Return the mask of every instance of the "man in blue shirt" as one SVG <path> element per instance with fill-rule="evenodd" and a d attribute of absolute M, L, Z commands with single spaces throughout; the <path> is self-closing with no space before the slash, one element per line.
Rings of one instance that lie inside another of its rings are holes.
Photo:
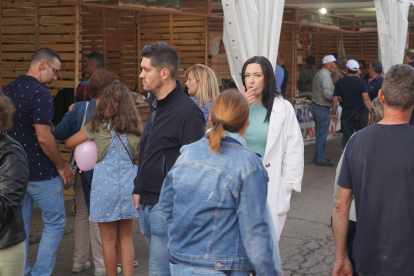
<path fill-rule="evenodd" d="M 27 237 L 25 241 L 26 245 L 26 258 L 25 275 L 51 275 L 55 265 L 57 249 L 61 240 L 66 222 L 63 195 L 63 185 L 69 184 L 73 179 L 73 174 L 62 158 L 60 154 L 51 131 L 51 124 L 54 113 L 54 107 L 51 95 L 45 86 L 49 85 L 55 80 L 60 68 L 61 59 L 57 53 L 48 48 L 41 48 L 32 55 L 30 67 L 26 75 L 20 75 L 17 79 L 5 86 L 3 90 L 8 97 L 10 97 L 16 109 L 13 119 L 13 127 L 6 133 L 22 145 L 27 155 L 29 170 L 28 184 L 23 203 L 22 211 Z M 30 225 L 34 202 L 41 210 L 45 226 L 39 246 L 36 262 L 32 270 L 28 261 L 29 257 L 29 243 Z"/>
<path fill-rule="evenodd" d="M 276 64 L 275 69 L 276 87 L 277 89 L 281 94 L 282 90 L 283 89 L 281 89 L 284 77 L 284 72 L 283 68 Z"/>
<path fill-rule="evenodd" d="M 338 80 L 335 86 L 332 103 L 332 121 L 337 123 L 338 119 L 336 112 L 337 103 L 340 96 L 342 100 L 341 128 L 343 133 L 341 149 L 344 150 L 347 143 L 355 130 L 349 126 L 348 119 L 356 108 L 365 107 L 370 111 L 371 105 L 371 101 L 368 95 L 366 84 L 364 80 L 356 76 L 359 67 L 359 63 L 351 59 L 346 64 L 347 70 L 346 68 L 347 75 L 344 77 Z"/>
<path fill-rule="evenodd" d="M 382 86 L 384 79 L 382 75 L 381 75 L 383 68 L 382 69 L 382 64 L 379 60 L 374 60 L 370 62 L 369 67 L 368 74 L 369 72 L 370 81 L 368 84 L 368 93 L 371 101 L 377 97 L 379 91 L 382 87 Z"/>
<path fill-rule="evenodd" d="M 278 65 L 283 69 L 284 73 L 283 81 L 281 87 L 281 92 L 284 98 L 285 98 L 286 88 L 288 83 L 289 77 L 289 71 L 288 71 L 284 62 L 284 58 L 283 54 L 279 53 L 278 54 L 277 61 L 277 65 Z"/>

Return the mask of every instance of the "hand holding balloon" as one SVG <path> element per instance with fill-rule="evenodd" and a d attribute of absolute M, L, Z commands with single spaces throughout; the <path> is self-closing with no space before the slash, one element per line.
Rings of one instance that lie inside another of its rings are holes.
<path fill-rule="evenodd" d="M 81 144 L 78 145 L 75 150 L 75 159 L 80 171 L 87 171 L 91 170 L 95 167 L 97 160 L 97 150 L 95 142 L 87 140 Z"/>

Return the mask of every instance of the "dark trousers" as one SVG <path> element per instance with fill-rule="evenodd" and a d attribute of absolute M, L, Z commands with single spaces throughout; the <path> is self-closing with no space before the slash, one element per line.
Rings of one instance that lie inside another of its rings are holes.
<path fill-rule="evenodd" d="M 353 268 L 353 276 L 357 276 L 359 275 L 355 270 L 355 263 L 352 257 L 353 244 L 356 232 L 356 222 L 349 220 L 349 224 L 348 229 L 346 247 L 347 245 L 348 255 L 350 260 Z"/>

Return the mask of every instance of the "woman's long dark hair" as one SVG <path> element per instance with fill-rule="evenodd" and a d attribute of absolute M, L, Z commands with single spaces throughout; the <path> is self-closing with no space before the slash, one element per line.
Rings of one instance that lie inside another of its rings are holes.
<path fill-rule="evenodd" d="M 264 75 L 264 85 L 262 93 L 262 105 L 267 109 L 266 116 L 264 122 L 269 122 L 272 110 L 274 99 L 276 97 L 283 97 L 277 90 L 276 85 L 276 81 L 274 71 L 272 66 L 270 62 L 266 57 L 262 56 L 254 56 L 246 61 L 243 66 L 241 75 L 242 77 L 242 82 L 247 92 L 247 87 L 245 83 L 245 75 L 246 67 L 250 64 L 255 63 L 260 64 Z"/>

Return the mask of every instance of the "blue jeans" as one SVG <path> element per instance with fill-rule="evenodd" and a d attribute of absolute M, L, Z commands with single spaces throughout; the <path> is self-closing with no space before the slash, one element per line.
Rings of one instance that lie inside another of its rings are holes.
<path fill-rule="evenodd" d="M 342 151 L 345 149 L 347 143 L 354 132 L 354 131 L 351 127 L 350 128 L 346 119 L 341 119 L 341 127 L 343 134 L 341 147 Z"/>
<path fill-rule="evenodd" d="M 81 179 L 81 181 L 85 199 L 88 210 L 88 215 L 90 212 L 90 201 L 91 189 L 93 177 L 93 170 L 89 170 L 91 171 L 82 171 L 81 175 L 80 173 Z"/>
<path fill-rule="evenodd" d="M 202 276 L 226 276 L 225 272 L 209 269 L 199 268 L 195 267 L 187 266 L 180 264 L 175 264 L 169 263 L 170 267 L 171 273 L 172 276 L 195 276 L 193 275 Z M 248 276 L 250 275 L 250 271 L 246 270 L 233 270 L 231 275 L 234 276 Z"/>
<path fill-rule="evenodd" d="M 31 275 L 34 276 L 42 276 L 51 275 L 55 265 L 56 257 L 56 253 L 63 234 L 66 222 L 63 195 L 63 185 L 59 175 L 49 180 L 41 181 L 29 181 L 23 203 L 22 211 L 25 229 L 27 237 L 25 241 L 26 247 L 26 255 L 25 276 Z M 28 261 L 29 257 L 29 240 L 31 217 L 35 202 L 41 210 L 45 227 L 40 242 L 36 262 L 32 269 Z"/>
<path fill-rule="evenodd" d="M 141 205 L 138 212 L 141 232 L 145 237 L 150 249 L 149 262 L 149 276 L 167 276 L 171 275 L 169 266 L 168 245 L 168 226 L 163 217 L 160 211 L 158 211 L 157 205 L 152 206 L 151 210 L 147 205 L 142 210 Z"/>
<path fill-rule="evenodd" d="M 315 124 L 316 135 L 315 152 L 314 163 L 320 163 L 325 161 L 325 147 L 327 139 L 329 128 L 331 121 L 330 107 L 320 105 L 313 103 L 312 109 L 312 113 Z"/>
<path fill-rule="evenodd" d="M 383 276 L 379 274 L 369 273 L 359 273 L 359 272 L 357 273 L 361 276 Z"/>

